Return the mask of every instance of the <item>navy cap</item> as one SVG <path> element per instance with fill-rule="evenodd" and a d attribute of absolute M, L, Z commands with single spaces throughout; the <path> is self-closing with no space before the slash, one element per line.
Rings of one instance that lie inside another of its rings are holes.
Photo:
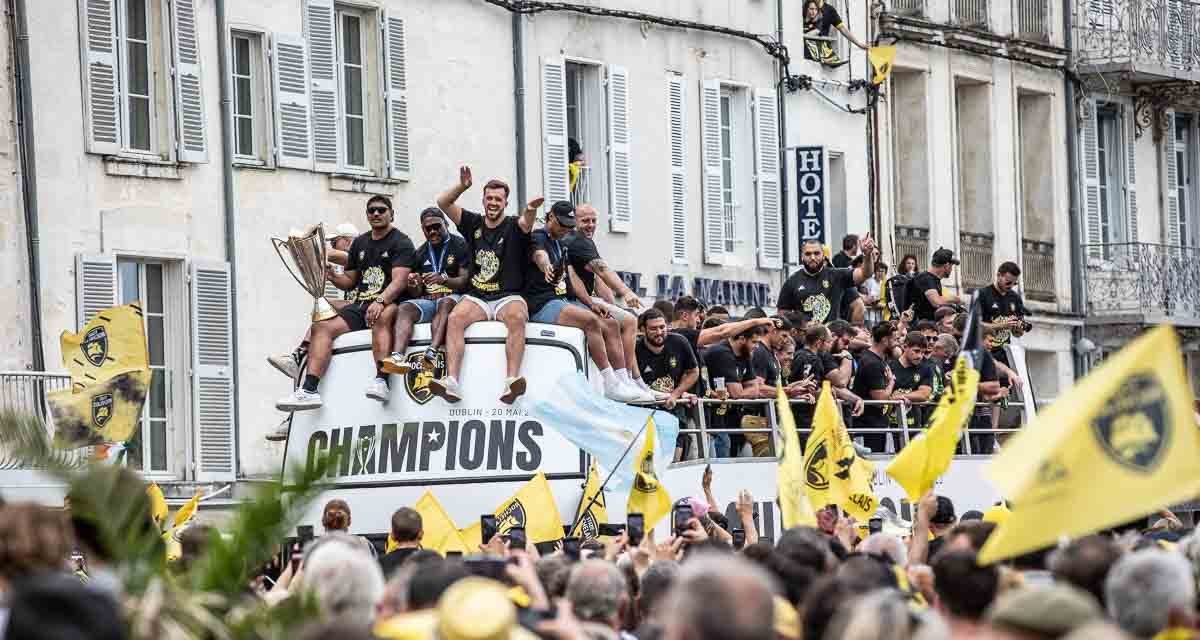
<path fill-rule="evenodd" d="M 574 228 L 576 224 L 575 207 L 570 201 L 558 201 L 551 207 L 550 214 L 553 215 L 559 224 L 567 228 Z"/>

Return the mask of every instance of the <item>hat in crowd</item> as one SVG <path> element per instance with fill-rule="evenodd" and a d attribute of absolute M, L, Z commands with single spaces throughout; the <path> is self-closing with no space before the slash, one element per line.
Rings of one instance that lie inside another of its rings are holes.
<path fill-rule="evenodd" d="M 692 496 L 678 499 L 675 503 L 675 506 L 682 506 L 686 504 L 691 507 L 694 516 L 699 517 L 710 512 L 710 507 L 707 502 L 697 497 Z"/>
<path fill-rule="evenodd" d="M 1054 586 L 1021 588 L 1001 596 L 984 615 L 989 624 L 996 628 L 1017 633 L 1037 635 L 1045 637 L 1060 637 L 1090 622 L 1101 619 L 1104 615 L 1094 598 L 1086 592 L 1065 584 L 1054 584 Z"/>
<path fill-rule="evenodd" d="M 983 512 L 976 510 L 970 510 L 963 513 L 961 517 L 959 518 L 960 522 L 963 522 L 975 520 L 983 520 Z"/>
<path fill-rule="evenodd" d="M 776 594 L 774 598 L 773 614 L 774 620 L 774 629 L 776 637 L 788 640 L 801 640 L 799 615 L 795 607 L 786 599 Z"/>
<path fill-rule="evenodd" d="M 427 218 L 437 218 L 444 221 L 446 219 L 444 214 L 440 208 L 436 207 L 427 207 L 420 213 L 419 219 L 422 223 Z"/>
<path fill-rule="evenodd" d="M 354 224 L 348 223 L 340 223 L 334 227 L 333 233 L 328 236 L 327 239 L 332 240 L 332 239 L 345 237 L 350 238 L 355 238 L 360 234 Z"/>
<path fill-rule="evenodd" d="M 558 201 L 551 207 L 550 214 L 553 215 L 559 224 L 567 228 L 574 228 L 576 224 L 575 207 L 570 201 Z"/>
<path fill-rule="evenodd" d="M 956 314 L 957 312 L 955 308 L 951 306 L 942 306 L 937 308 L 934 315 L 935 319 L 939 321 L 948 316 Z"/>
<path fill-rule="evenodd" d="M 937 266 L 948 264 L 958 265 L 961 263 L 951 250 L 944 248 L 940 248 L 934 252 L 931 261 L 932 265 Z"/>
<path fill-rule="evenodd" d="M 442 640 L 523 640 L 537 638 L 518 624 L 516 607 L 509 598 L 508 590 L 498 582 L 480 577 L 469 577 L 458 581 L 441 596 L 437 609 L 436 637 Z"/>
<path fill-rule="evenodd" d="M 433 609 L 425 609 L 420 611 L 404 613 L 388 618 L 377 623 L 372 630 L 373 635 L 383 640 L 426 640 L 432 637 L 437 628 L 437 612 Z"/>
<path fill-rule="evenodd" d="M 931 523 L 943 525 L 954 524 L 957 520 L 953 503 L 948 497 L 939 495 L 936 496 L 937 504 L 936 510 L 930 521 Z"/>

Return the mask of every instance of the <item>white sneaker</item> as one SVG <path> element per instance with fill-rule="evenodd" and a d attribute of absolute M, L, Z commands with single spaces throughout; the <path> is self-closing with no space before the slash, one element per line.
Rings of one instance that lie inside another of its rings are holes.
<path fill-rule="evenodd" d="M 375 378 L 367 387 L 365 393 L 366 397 L 382 402 L 386 402 L 388 398 L 389 388 L 384 380 L 380 378 Z"/>
<path fill-rule="evenodd" d="M 281 355 L 272 355 L 267 358 L 268 363 L 280 372 L 294 380 L 300 374 L 300 362 L 296 359 L 296 355 L 293 351 L 293 353 Z"/>
<path fill-rule="evenodd" d="M 633 390 L 617 381 L 610 380 L 604 383 L 604 395 L 608 398 L 615 401 L 625 403 L 637 402 L 642 401 L 641 393 Z"/>
<path fill-rule="evenodd" d="M 299 388 L 289 395 L 277 401 L 276 406 L 278 410 L 286 412 L 303 411 L 319 409 L 323 404 L 320 394 L 307 392 L 303 388 Z"/>
<path fill-rule="evenodd" d="M 290 430 L 290 417 L 283 419 L 276 429 L 270 432 L 265 436 L 266 440 L 274 442 L 286 441 Z"/>
<path fill-rule="evenodd" d="M 517 398 L 521 396 L 526 392 L 527 386 L 527 380 L 523 377 L 516 377 L 512 378 L 507 378 L 505 382 L 505 393 L 500 397 L 500 401 L 506 404 L 513 404 Z"/>
<path fill-rule="evenodd" d="M 653 390 L 647 385 L 641 377 L 632 379 L 633 384 L 642 390 L 648 392 L 653 392 Z"/>
<path fill-rule="evenodd" d="M 670 394 L 651 389 L 647 389 L 656 402 L 660 402 L 664 401 L 670 397 Z"/>
<path fill-rule="evenodd" d="M 434 379 L 429 382 L 429 388 L 432 393 L 442 398 L 449 403 L 456 403 L 462 401 L 461 389 L 457 380 L 451 376 L 446 376 L 440 379 Z"/>
<path fill-rule="evenodd" d="M 657 400 L 651 391 L 645 390 L 645 391 L 636 385 L 632 384 L 624 384 L 625 388 L 631 393 L 635 395 L 637 399 L 632 402 L 650 402 L 648 403 L 656 402 Z"/>

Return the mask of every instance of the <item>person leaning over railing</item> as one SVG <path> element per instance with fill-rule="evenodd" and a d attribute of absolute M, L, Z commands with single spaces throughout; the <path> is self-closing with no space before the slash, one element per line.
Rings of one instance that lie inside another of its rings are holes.
<path fill-rule="evenodd" d="M 931 396 L 933 383 L 931 370 L 924 363 L 928 350 L 928 340 L 922 333 L 913 332 L 906 336 L 900 356 L 887 362 L 895 381 L 895 386 L 891 398 L 903 402 L 908 410 L 905 419 L 906 427 L 912 429 L 923 422 L 924 407 L 910 405 L 920 405 L 928 401 Z M 889 421 L 894 426 L 900 426 L 898 407 L 889 407 L 891 415 Z"/>
<path fill-rule="evenodd" d="M 803 346 L 797 349 L 793 359 L 789 378 L 794 382 L 811 380 L 815 389 L 819 389 L 824 380 L 829 380 L 835 397 L 849 405 L 853 416 L 861 415 L 864 409 L 862 399 L 846 388 L 853 359 L 848 356 L 840 359 L 833 356 L 831 349 L 835 340 L 827 327 L 819 324 L 812 324 L 805 330 Z M 802 402 L 794 405 L 794 416 L 797 427 L 802 431 L 800 435 L 802 446 L 807 438 L 807 430 L 811 428 L 815 407 L 815 392 L 798 396 Z"/>
<path fill-rule="evenodd" d="M 861 354 L 851 389 L 856 395 L 866 400 L 887 400 L 891 398 L 896 384 L 896 380 L 886 362 L 889 354 L 893 348 L 897 329 L 894 323 L 882 322 L 872 330 L 873 345 Z M 869 405 L 855 422 L 856 427 L 883 429 L 889 425 L 883 405 Z M 861 438 L 865 446 L 873 452 L 880 453 L 884 451 L 886 441 L 885 434 L 880 432 L 862 434 Z"/>

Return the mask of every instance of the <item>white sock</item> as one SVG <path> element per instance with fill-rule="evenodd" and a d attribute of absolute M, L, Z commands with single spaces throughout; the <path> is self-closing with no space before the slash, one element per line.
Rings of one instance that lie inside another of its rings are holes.
<path fill-rule="evenodd" d="M 609 367 L 600 372 L 602 380 L 607 385 L 612 385 L 619 384 L 619 380 L 611 367 Z"/>
<path fill-rule="evenodd" d="M 627 368 L 622 368 L 614 371 L 620 381 L 627 383 L 632 384 L 632 379 L 629 372 Z"/>

